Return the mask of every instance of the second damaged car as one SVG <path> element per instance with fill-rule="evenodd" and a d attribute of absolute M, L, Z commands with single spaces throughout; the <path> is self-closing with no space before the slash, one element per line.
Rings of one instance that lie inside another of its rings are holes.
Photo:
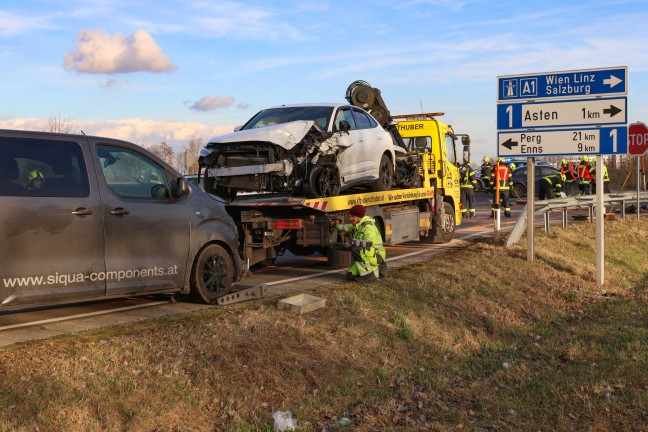
<path fill-rule="evenodd" d="M 201 150 L 199 161 L 201 168 L 205 168 L 205 190 L 228 200 L 234 199 L 237 192 L 273 192 L 318 197 L 334 196 L 343 190 L 356 185 L 365 185 L 376 191 L 392 189 L 396 154 L 405 150 L 394 145 L 392 137 L 369 113 L 355 106 L 339 104 L 304 104 L 278 106 L 260 111 L 234 133 L 215 137 Z"/>

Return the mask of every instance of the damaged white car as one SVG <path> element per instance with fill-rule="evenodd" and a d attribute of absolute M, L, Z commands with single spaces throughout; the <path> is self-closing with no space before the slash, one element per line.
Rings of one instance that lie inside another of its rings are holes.
<path fill-rule="evenodd" d="M 395 145 L 391 135 L 367 112 L 355 106 L 339 104 L 306 104 L 278 106 L 260 111 L 236 132 L 212 138 L 200 153 L 199 161 L 201 168 L 205 168 L 205 190 L 231 201 L 238 192 L 273 192 L 318 197 L 335 196 L 342 190 L 358 185 L 367 185 L 376 191 L 392 189 L 396 154 L 406 151 Z"/>

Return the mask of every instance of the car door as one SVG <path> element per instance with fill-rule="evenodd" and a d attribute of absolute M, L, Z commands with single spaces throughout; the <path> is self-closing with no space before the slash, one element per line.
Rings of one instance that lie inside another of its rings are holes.
<path fill-rule="evenodd" d="M 363 175 L 362 160 L 364 141 L 361 131 L 358 130 L 353 114 L 349 106 L 339 107 L 334 116 L 334 120 L 333 131 L 339 134 L 339 139 L 347 141 L 347 147 L 341 150 L 338 156 L 338 167 L 343 184 L 352 183 Z M 350 128 L 347 132 L 341 132 L 340 123 L 343 119 L 349 124 Z"/>
<path fill-rule="evenodd" d="M 7 183 L 0 191 L 0 279 L 0 300 L 2 308 L 23 307 L 99 297 L 105 295 L 103 219 L 96 179 L 93 171 L 86 168 L 92 165 L 85 137 L 61 137 L 42 133 L 4 132 L 0 134 L 0 174 Z M 28 180 L 36 171 L 43 179 L 41 188 L 34 188 Z"/>
<path fill-rule="evenodd" d="M 164 166 L 134 146 L 98 140 L 92 143 L 96 153 L 95 162 L 97 166 L 104 218 L 106 279 L 106 291 L 109 295 L 172 289 L 183 286 L 189 253 L 190 231 L 188 208 L 183 199 L 171 198 L 171 185 L 174 180 Z"/>

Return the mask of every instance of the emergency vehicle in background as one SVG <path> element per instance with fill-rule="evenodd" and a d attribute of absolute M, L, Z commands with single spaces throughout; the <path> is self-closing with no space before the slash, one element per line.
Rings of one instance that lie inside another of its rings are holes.
<path fill-rule="evenodd" d="M 238 226 L 240 255 L 251 266 L 269 265 L 287 250 L 296 255 L 308 255 L 319 252 L 327 256 L 330 265 L 337 267 L 349 265 L 350 254 L 344 250 L 342 235 L 329 229 L 332 220 L 348 222 L 348 209 L 357 204 L 364 204 L 367 215 L 373 217 L 386 245 L 392 245 L 412 241 L 427 243 L 446 243 L 452 239 L 456 226 L 461 223 L 459 167 L 463 154 L 469 154 L 470 137 L 455 134 L 451 126 L 437 120 L 443 113 L 418 114 L 391 116 L 380 95 L 380 91 L 360 80 L 348 86 L 346 98 L 350 104 L 361 108 L 372 115 L 391 135 L 399 150 L 396 155 L 392 189 L 372 192 L 359 187 L 344 190 L 344 194 L 315 198 L 271 193 L 253 194 L 240 194 L 225 207 Z M 209 181 L 210 168 L 202 163 L 201 170 Z"/>

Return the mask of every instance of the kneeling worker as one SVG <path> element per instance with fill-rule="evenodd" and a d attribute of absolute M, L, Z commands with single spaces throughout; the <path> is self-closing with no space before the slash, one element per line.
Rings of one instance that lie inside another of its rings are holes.
<path fill-rule="evenodd" d="M 566 176 L 563 174 L 557 173 L 542 178 L 539 188 L 538 197 L 539 200 L 550 199 L 554 199 L 558 195 L 559 197 L 565 183 Z"/>
<path fill-rule="evenodd" d="M 351 224 L 335 224 L 337 230 L 349 233 L 352 238 L 352 244 L 351 249 L 354 262 L 352 266 L 348 269 L 346 276 L 348 280 L 353 280 L 362 282 L 375 280 L 386 275 L 386 252 L 383 245 L 382 238 L 373 218 L 365 215 L 365 207 L 362 205 L 354 205 L 349 212 Z"/>

